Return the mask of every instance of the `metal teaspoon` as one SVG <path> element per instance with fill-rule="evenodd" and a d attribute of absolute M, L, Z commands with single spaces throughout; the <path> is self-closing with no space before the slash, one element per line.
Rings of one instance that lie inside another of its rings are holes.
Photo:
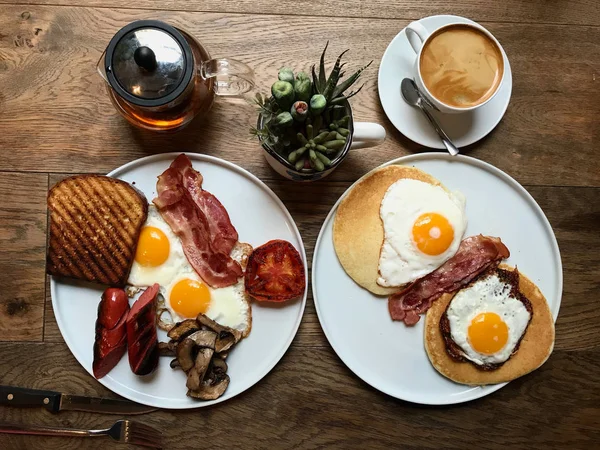
<path fill-rule="evenodd" d="M 416 85 L 412 79 L 408 78 L 403 78 L 401 85 L 401 90 L 404 100 L 410 105 L 419 107 L 428 119 L 438 134 L 440 138 L 450 154 L 454 156 L 458 154 L 459 152 L 458 148 L 453 144 L 447 134 L 442 130 L 437 121 L 432 115 L 424 104 L 424 101 Z"/>

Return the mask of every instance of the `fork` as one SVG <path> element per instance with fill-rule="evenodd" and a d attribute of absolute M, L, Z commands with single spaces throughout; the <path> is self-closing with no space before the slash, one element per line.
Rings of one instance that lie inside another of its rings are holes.
<path fill-rule="evenodd" d="M 84 437 L 109 436 L 114 440 L 119 442 L 154 448 L 162 448 L 161 440 L 162 434 L 157 430 L 141 423 L 128 420 L 118 420 L 109 429 L 89 430 L 62 428 L 9 424 L 0 424 L 0 433 L 54 436 Z"/>

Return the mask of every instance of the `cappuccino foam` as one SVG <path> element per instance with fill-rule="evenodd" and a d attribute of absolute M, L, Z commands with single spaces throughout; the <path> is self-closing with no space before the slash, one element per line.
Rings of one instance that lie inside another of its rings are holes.
<path fill-rule="evenodd" d="M 504 68 L 503 56 L 500 49 L 494 41 L 484 33 L 476 28 L 466 25 L 454 25 L 440 30 L 430 38 L 421 52 L 420 63 L 420 70 L 423 81 L 430 93 L 441 102 L 453 107 L 464 108 L 475 106 L 484 102 L 494 94 L 502 79 Z"/>

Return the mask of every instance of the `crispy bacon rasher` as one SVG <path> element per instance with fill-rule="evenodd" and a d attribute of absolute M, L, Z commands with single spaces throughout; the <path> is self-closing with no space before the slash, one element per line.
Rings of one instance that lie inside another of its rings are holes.
<path fill-rule="evenodd" d="M 443 294 L 453 292 L 466 285 L 479 275 L 510 255 L 508 248 L 501 242 L 500 238 L 478 235 L 466 238 L 461 243 L 456 254 L 436 270 L 412 283 L 404 290 L 389 297 L 388 304 L 390 315 L 393 320 L 404 321 L 406 325 L 412 326 L 418 322 L 420 318 L 419 314 L 426 312 L 431 306 L 433 302 Z"/>
<path fill-rule="evenodd" d="M 230 255 L 231 250 L 237 241 L 238 235 L 230 221 L 228 213 L 220 202 L 213 195 L 202 189 L 202 176 L 192 168 L 190 159 L 184 153 L 175 159 L 169 168 L 158 177 L 157 188 L 157 197 L 153 201 L 161 215 L 181 241 L 185 255 L 192 266 L 204 281 L 214 288 L 226 287 L 235 284 L 243 274 L 241 267 Z"/>
<path fill-rule="evenodd" d="M 182 154 L 173 161 L 171 167 L 179 171 L 182 177 L 183 186 L 189 193 L 192 199 L 196 205 L 208 220 L 207 220 L 213 248 L 222 253 L 229 255 L 238 240 L 238 234 L 231 222 L 229 215 L 224 207 L 214 195 L 202 188 L 203 178 L 201 174 L 192 168 L 191 162 L 187 156 Z"/>

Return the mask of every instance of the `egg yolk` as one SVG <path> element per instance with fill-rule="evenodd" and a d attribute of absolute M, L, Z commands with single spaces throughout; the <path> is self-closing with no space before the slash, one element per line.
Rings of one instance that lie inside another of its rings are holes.
<path fill-rule="evenodd" d="M 149 226 L 147 226 L 142 228 L 138 242 L 135 258 L 136 262 L 143 266 L 152 267 L 161 266 L 168 258 L 170 250 L 170 244 L 168 239 L 164 232 L 158 228 Z"/>
<path fill-rule="evenodd" d="M 445 217 L 437 213 L 430 212 L 423 214 L 417 218 L 412 227 L 412 234 L 413 240 L 419 250 L 423 253 L 429 255 L 439 255 L 449 248 L 454 238 L 454 231 L 452 226 Z"/>
<path fill-rule="evenodd" d="M 178 315 L 185 318 L 194 318 L 200 313 L 205 313 L 210 305 L 211 295 L 208 287 L 203 283 L 199 281 L 190 279 L 184 279 L 177 282 L 170 291 L 169 299 L 171 306 Z"/>
<path fill-rule="evenodd" d="M 508 326 L 497 313 L 485 312 L 479 314 L 472 320 L 468 329 L 468 335 L 469 341 L 474 350 L 482 354 L 491 355 L 501 350 L 506 344 L 508 340 Z"/>

